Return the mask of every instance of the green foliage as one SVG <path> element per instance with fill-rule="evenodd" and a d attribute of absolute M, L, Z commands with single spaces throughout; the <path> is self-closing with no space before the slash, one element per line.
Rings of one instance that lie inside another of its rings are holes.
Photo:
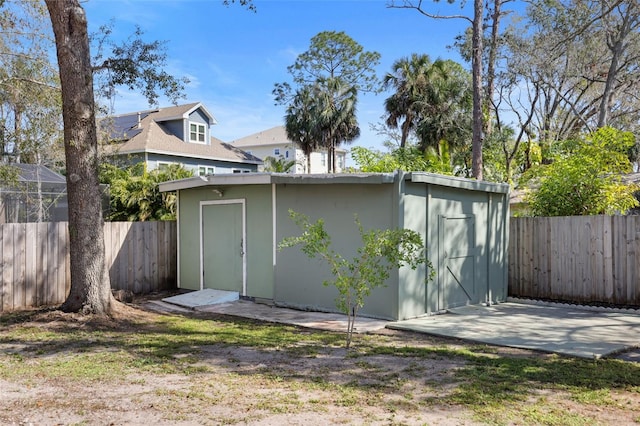
<path fill-rule="evenodd" d="M 160 93 L 164 94 L 174 103 L 184 96 L 184 85 L 190 81 L 186 78 L 176 78 L 163 70 L 167 60 L 166 49 L 166 42 L 157 41 L 147 42 L 142 39 L 144 34 L 140 27 L 136 27 L 135 32 L 126 40 L 118 45 L 111 37 L 113 24 L 100 26 L 99 38 L 93 34 L 94 49 L 96 53 L 92 59 L 94 79 L 97 83 L 97 93 L 106 98 L 113 98 L 117 86 L 125 86 L 131 91 L 141 92 L 150 104 L 156 104 Z"/>
<path fill-rule="evenodd" d="M 264 157 L 264 172 L 286 173 L 290 171 L 296 164 L 295 160 L 287 160 L 283 157 L 276 158 L 271 156 Z"/>
<path fill-rule="evenodd" d="M 392 71 L 386 75 L 384 81 L 385 87 L 395 90 L 385 101 L 386 125 L 392 128 L 400 128 L 402 135 L 400 146 L 405 148 L 410 132 L 415 132 L 420 142 L 420 147 L 424 152 L 431 148 L 438 153 L 443 141 L 453 150 L 464 149 L 470 140 L 471 132 L 471 123 L 470 119 L 472 103 L 470 74 L 459 64 L 453 61 L 438 59 L 432 63 L 427 55 L 414 54 L 410 57 L 402 58 L 393 64 Z"/>
<path fill-rule="evenodd" d="M 627 184 L 622 181 L 621 174 L 631 172 L 632 165 L 627 156 L 629 149 L 636 143 L 633 133 L 620 131 L 606 126 L 593 133 L 583 140 L 573 140 L 565 141 L 555 155 L 553 162 L 534 171 L 539 176 L 540 182 L 539 188 L 530 193 L 527 198 L 531 207 L 531 213 L 535 216 L 555 216 L 588 215 L 624 213 L 639 204 L 632 194 L 639 189 L 636 185 Z"/>
<path fill-rule="evenodd" d="M 357 166 L 360 171 L 369 173 L 382 172 L 392 172 L 396 170 L 411 171 L 426 171 L 444 174 L 452 174 L 452 169 L 449 163 L 448 149 L 446 149 L 446 144 L 442 142 L 445 147 L 443 156 L 439 156 L 435 151 L 431 149 L 424 153 L 416 147 L 399 148 L 387 153 L 382 152 L 361 147 L 354 147 L 351 151 L 351 155 Z"/>
<path fill-rule="evenodd" d="M 350 260 L 331 249 L 331 238 L 325 229 L 323 219 L 319 219 L 314 223 L 310 223 L 308 216 L 289 210 L 290 218 L 304 231 L 300 236 L 285 238 L 279 245 L 279 249 L 301 245 L 301 251 L 311 258 L 318 257 L 326 261 L 329 265 L 333 279 L 322 282 L 325 286 L 334 285 L 339 293 L 336 303 L 337 307 L 348 316 L 347 338 L 346 347 L 349 348 L 354 328 L 354 324 L 358 309 L 364 306 L 364 300 L 374 288 L 384 286 L 392 271 L 405 265 L 413 269 L 425 263 L 432 273 L 428 276 L 433 277 L 433 269 L 431 264 L 426 258 L 423 241 L 419 234 L 414 231 L 406 229 L 382 230 L 376 229 L 365 231 L 356 215 L 355 219 L 363 244 L 357 251 L 358 255 Z"/>
<path fill-rule="evenodd" d="M 312 37 L 309 49 L 298 56 L 294 64 L 287 68 L 293 79 L 294 83 L 300 87 L 316 84 L 318 81 L 335 79 L 339 80 L 349 87 L 354 87 L 358 91 L 378 91 L 378 82 L 375 72 L 375 66 L 380 62 L 380 53 L 364 51 L 363 47 L 344 32 L 328 31 L 323 31 Z M 283 104 L 289 97 L 291 88 L 288 83 L 276 84 L 273 92 L 278 102 Z"/>
<path fill-rule="evenodd" d="M 194 174 L 180 165 L 173 164 L 162 170 L 158 169 L 147 172 L 143 162 L 125 169 L 121 169 L 114 165 L 105 163 L 101 165 L 100 176 L 101 183 L 110 184 L 110 213 L 107 219 L 113 221 L 176 220 L 176 194 L 171 192 L 159 193 L 158 184 L 162 182 L 190 177 Z"/>
<path fill-rule="evenodd" d="M 18 177 L 19 177 L 17 168 L 10 165 L 0 165 L 0 187 L 13 187 L 17 185 L 18 181 Z"/>

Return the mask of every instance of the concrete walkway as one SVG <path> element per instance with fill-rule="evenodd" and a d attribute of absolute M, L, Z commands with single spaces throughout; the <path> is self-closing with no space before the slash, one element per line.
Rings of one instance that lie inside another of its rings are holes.
<path fill-rule="evenodd" d="M 516 303 L 505 303 L 489 307 L 479 306 L 462 307 L 445 314 L 394 322 L 359 317 L 356 321 L 356 333 L 372 332 L 385 328 L 413 331 L 495 345 L 537 350 L 585 358 L 599 358 L 627 351 L 621 358 L 630 361 L 640 361 L 640 350 L 628 351 L 640 347 L 640 315 L 632 313 L 590 309 L 573 306 L 544 306 Z M 187 309 L 161 301 L 148 302 L 147 307 L 160 311 L 185 312 L 201 311 L 243 317 L 258 320 L 333 331 L 346 331 L 346 315 L 294 310 L 240 300 L 235 302 L 201 306 Z"/>
<path fill-rule="evenodd" d="M 171 312 L 207 312 L 241 317 L 268 322 L 287 324 L 303 327 L 330 331 L 345 332 L 347 328 L 347 316 L 342 314 L 306 311 L 277 307 L 271 305 L 256 303 L 243 300 L 230 303 L 213 304 L 206 306 L 197 306 L 191 309 L 187 309 L 161 301 L 148 302 L 147 307 L 155 310 Z M 366 333 L 382 329 L 391 322 L 377 319 L 357 317 L 355 327 L 355 333 Z"/>

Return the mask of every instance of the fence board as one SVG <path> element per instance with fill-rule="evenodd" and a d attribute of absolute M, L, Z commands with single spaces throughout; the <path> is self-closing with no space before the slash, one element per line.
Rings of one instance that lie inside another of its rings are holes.
<path fill-rule="evenodd" d="M 45 295 L 47 290 L 46 286 L 48 282 L 47 271 L 47 233 L 48 223 L 37 223 L 33 225 L 36 229 L 37 238 L 36 243 L 36 251 L 37 255 L 36 264 L 36 274 L 37 278 L 36 291 L 36 306 L 45 305 Z"/>
<path fill-rule="evenodd" d="M 48 223 L 0 224 L 0 312 L 52 304 L 62 303 L 70 290 L 70 265 L 68 223 L 64 222 Z M 176 222 L 108 222 L 104 224 L 105 242 L 105 265 L 109 270 L 112 288 L 128 290 L 138 293 L 176 288 Z"/>
<path fill-rule="evenodd" d="M 538 299 L 550 299 L 581 303 L 595 303 L 634 306 L 640 306 L 640 216 L 586 216 L 585 217 L 511 218 L 510 229 L 509 292 L 510 296 Z"/>
<path fill-rule="evenodd" d="M 4 280 L 4 267 L 5 269 L 4 260 L 4 245 L 3 230 L 0 229 L 0 312 L 3 308 L 4 300 L 4 296 L 7 286 L 10 284 Z"/>
<path fill-rule="evenodd" d="M 26 250 L 25 257 L 25 295 L 24 306 L 36 306 L 37 294 L 37 244 L 32 243 L 28 243 L 37 239 L 37 227 L 31 226 L 26 226 L 25 231 Z"/>
<path fill-rule="evenodd" d="M 14 281 L 24 282 L 26 277 L 25 269 L 26 267 L 25 257 L 26 251 L 26 229 L 25 224 L 16 224 L 14 231 L 14 248 L 13 252 L 14 256 L 12 261 L 14 270 L 13 275 Z M 25 304 L 26 298 L 25 292 L 26 290 L 25 286 L 19 286 L 14 288 L 13 295 L 13 306 L 21 306 Z"/>
<path fill-rule="evenodd" d="M 3 249 L 3 255 L 2 262 L 3 266 L 2 271 L 2 279 L 5 284 L 3 293 L 2 308 L 4 310 L 10 310 L 14 309 L 13 302 L 13 255 L 14 241 L 13 236 L 14 224 L 3 225 L 2 231 Z"/>

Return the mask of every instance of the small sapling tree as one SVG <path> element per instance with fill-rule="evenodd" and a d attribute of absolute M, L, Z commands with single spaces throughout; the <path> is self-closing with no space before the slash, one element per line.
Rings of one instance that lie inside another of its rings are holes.
<path fill-rule="evenodd" d="M 279 249 L 301 245 L 301 250 L 310 258 L 319 258 L 325 260 L 330 267 L 333 278 L 322 283 L 326 286 L 334 285 L 340 294 L 336 300 L 336 307 L 346 314 L 348 318 L 346 348 L 350 347 L 354 329 L 355 319 L 359 309 L 364 306 L 364 300 L 374 288 L 384 286 L 392 270 L 405 266 L 415 269 L 424 263 L 430 272 L 425 282 L 433 276 L 432 264 L 426 257 L 422 238 L 417 232 L 406 229 L 373 229 L 366 232 L 357 216 L 355 218 L 363 244 L 357 251 L 357 256 L 350 260 L 331 249 L 331 238 L 325 229 L 323 219 L 318 219 L 315 223 L 311 223 L 306 215 L 289 210 L 290 217 L 303 231 L 302 235 L 285 238 L 279 245 Z"/>

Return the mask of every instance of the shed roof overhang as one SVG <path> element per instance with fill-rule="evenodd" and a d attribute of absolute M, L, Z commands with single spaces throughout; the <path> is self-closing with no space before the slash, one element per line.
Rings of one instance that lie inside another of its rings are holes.
<path fill-rule="evenodd" d="M 453 188 L 476 191 L 508 194 L 510 188 L 509 184 L 487 182 L 423 172 L 397 173 L 354 173 L 332 174 L 295 174 L 273 173 L 260 173 L 224 174 L 201 176 L 179 180 L 160 183 L 159 188 L 161 192 L 181 190 L 209 186 L 253 185 L 270 184 L 391 184 L 400 176 L 406 181 L 435 185 Z"/>
<path fill-rule="evenodd" d="M 206 186 L 256 185 L 263 184 L 389 184 L 395 181 L 396 174 L 392 173 L 375 173 L 370 174 L 356 173 L 334 174 L 301 174 L 297 175 L 291 174 L 269 173 L 237 173 L 233 174 L 225 174 L 202 176 L 173 181 L 164 182 L 159 184 L 159 188 L 161 192 L 181 190 Z"/>
<path fill-rule="evenodd" d="M 442 175 L 425 172 L 412 172 L 405 175 L 405 180 L 409 180 L 412 182 L 429 184 L 476 191 L 508 194 L 510 189 L 510 185 L 503 183 L 495 183 L 475 180 L 451 176 Z"/>

